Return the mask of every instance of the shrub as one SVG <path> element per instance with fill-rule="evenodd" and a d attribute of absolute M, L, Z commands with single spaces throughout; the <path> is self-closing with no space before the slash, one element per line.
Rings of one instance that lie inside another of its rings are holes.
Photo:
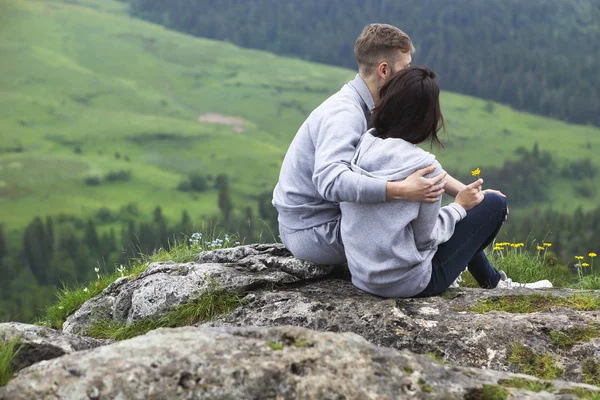
<path fill-rule="evenodd" d="M 108 182 L 126 181 L 130 180 L 131 176 L 131 171 L 129 170 L 120 170 L 116 171 L 111 171 L 105 176 L 105 180 Z"/>
<path fill-rule="evenodd" d="M 84 181 L 86 185 L 91 186 L 97 186 L 101 184 L 101 180 L 100 177 L 96 176 L 88 176 L 90 177 L 86 177 Z"/>

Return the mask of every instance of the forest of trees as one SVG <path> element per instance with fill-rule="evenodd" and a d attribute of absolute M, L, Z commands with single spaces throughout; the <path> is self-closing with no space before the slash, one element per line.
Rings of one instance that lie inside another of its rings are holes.
<path fill-rule="evenodd" d="M 36 217 L 29 223 L 21 234 L 21 241 L 15 248 L 8 245 L 4 227 L 0 223 L 0 321 L 31 321 L 42 314 L 43 310 L 55 301 L 56 288 L 94 281 L 96 275 L 94 268 L 98 267 L 105 273 L 115 271 L 119 265 L 125 265 L 132 259 L 151 254 L 161 248 L 167 249 L 176 241 L 180 242 L 195 232 L 211 233 L 222 238 L 226 232 L 234 232 L 241 242 L 252 243 L 264 241 L 273 243 L 277 238 L 277 214 L 271 203 L 271 192 L 263 192 L 257 199 L 258 215 L 254 215 L 253 207 L 236 208 L 229 193 L 229 179 L 227 175 L 219 175 L 216 179 L 215 187 L 218 191 L 219 215 L 206 216 L 199 220 L 193 220 L 188 212 L 184 211 L 179 221 L 168 221 L 163 215 L 161 207 L 156 207 L 150 216 L 143 215 L 134 203 L 125 204 L 118 211 L 104 207 L 97 210 L 92 217 L 88 218 L 65 214 L 53 216 Z"/>
<path fill-rule="evenodd" d="M 600 2 L 581 0 L 500 1 L 492 0 L 407 0 L 403 1 L 375 0 L 284 1 L 276 0 L 130 0 L 132 15 L 193 35 L 229 41 L 239 45 L 324 63 L 354 68 L 353 45 L 363 26 L 370 22 L 385 22 L 398 26 L 411 36 L 417 49 L 413 64 L 428 66 L 437 72 L 443 89 L 509 104 L 515 108 L 578 123 L 600 125 L 600 76 L 598 72 L 600 57 Z"/>

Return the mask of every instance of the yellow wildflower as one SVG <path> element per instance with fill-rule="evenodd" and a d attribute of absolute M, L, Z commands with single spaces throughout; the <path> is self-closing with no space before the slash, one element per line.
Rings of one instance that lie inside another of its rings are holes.
<path fill-rule="evenodd" d="M 476 176 L 479 177 L 480 173 L 481 173 L 480 168 L 476 168 L 475 170 L 471 171 L 472 176 Z"/>
<path fill-rule="evenodd" d="M 546 247 L 551 247 L 552 245 L 552 243 L 544 243 L 542 244 Z"/>
<path fill-rule="evenodd" d="M 504 250 L 504 247 L 495 246 L 493 250 L 496 251 L 500 251 Z"/>
<path fill-rule="evenodd" d="M 517 243 L 517 245 L 516 243 L 517 247 L 524 247 L 524 243 Z"/>
<path fill-rule="evenodd" d="M 592 252 L 587 255 L 592 258 L 593 258 L 597 256 L 597 254 L 593 252 Z"/>
<path fill-rule="evenodd" d="M 516 248 L 518 246 L 516 244 L 512 243 L 511 242 L 510 247 Z"/>
<path fill-rule="evenodd" d="M 587 267 L 590 265 L 587 263 L 582 263 L 582 267 Z"/>
<path fill-rule="evenodd" d="M 576 259 L 581 260 L 585 258 L 582 256 L 575 256 Z"/>
<path fill-rule="evenodd" d="M 539 251 L 544 250 L 544 247 L 543 246 L 539 246 L 538 244 L 537 249 Z"/>

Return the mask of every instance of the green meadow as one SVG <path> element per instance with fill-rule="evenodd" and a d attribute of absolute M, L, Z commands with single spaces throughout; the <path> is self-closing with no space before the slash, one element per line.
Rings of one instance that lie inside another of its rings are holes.
<path fill-rule="evenodd" d="M 196 219 L 218 213 L 216 189 L 194 194 L 177 191 L 177 185 L 192 171 L 214 178 L 219 174 L 229 174 L 235 210 L 249 205 L 255 208 L 258 195 L 273 188 L 285 152 L 296 131 L 311 110 L 355 75 L 353 71 L 245 49 L 227 43 L 191 37 L 129 17 L 124 3 L 108 0 L 46 1 L 0 0 L 0 221 L 10 231 L 22 229 L 33 217 L 68 213 L 87 217 L 103 206 L 116 210 L 129 203 L 137 203 L 142 213 L 149 215 L 154 207 L 161 204 L 165 217 L 177 220 L 185 209 Z M 442 100 L 450 141 L 444 150 L 434 151 L 446 169 L 460 175 L 480 166 L 485 180 L 485 166 L 499 166 L 520 147 L 531 149 L 536 141 L 541 149 L 550 151 L 559 163 L 588 158 L 600 167 L 594 151 L 600 148 L 600 129 L 569 124 L 512 110 L 508 107 L 444 91 Z M 587 210 L 597 205 L 600 193 L 588 198 L 579 198 L 572 182 L 558 177 L 549 189 L 553 200 L 547 207 L 569 212 L 580 206 Z M 116 171 L 130 171 L 131 177 L 128 181 L 103 182 L 103 176 Z M 99 185 L 87 185 L 84 180 L 91 177 L 102 178 Z"/>

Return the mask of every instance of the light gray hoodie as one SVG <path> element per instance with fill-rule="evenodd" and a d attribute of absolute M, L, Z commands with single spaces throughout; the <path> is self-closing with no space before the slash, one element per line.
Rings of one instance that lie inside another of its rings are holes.
<path fill-rule="evenodd" d="M 341 223 L 341 234 L 349 267 L 354 285 L 367 292 L 384 297 L 410 297 L 419 293 L 428 285 L 431 275 L 431 261 L 439 245 L 449 240 L 454 232 L 455 224 L 466 216 L 466 211 L 456 202 L 441 208 L 441 201 L 435 204 L 404 200 L 390 200 L 378 204 L 344 202 L 340 204 L 342 214 Z M 388 181 L 398 181 L 406 178 L 417 170 L 433 164 L 437 169 L 428 177 L 433 177 L 444 172 L 434 156 L 415 145 L 400 139 L 383 139 L 372 136 L 373 130 L 369 130 L 361 139 L 351 163 L 352 170 L 363 175 Z"/>

